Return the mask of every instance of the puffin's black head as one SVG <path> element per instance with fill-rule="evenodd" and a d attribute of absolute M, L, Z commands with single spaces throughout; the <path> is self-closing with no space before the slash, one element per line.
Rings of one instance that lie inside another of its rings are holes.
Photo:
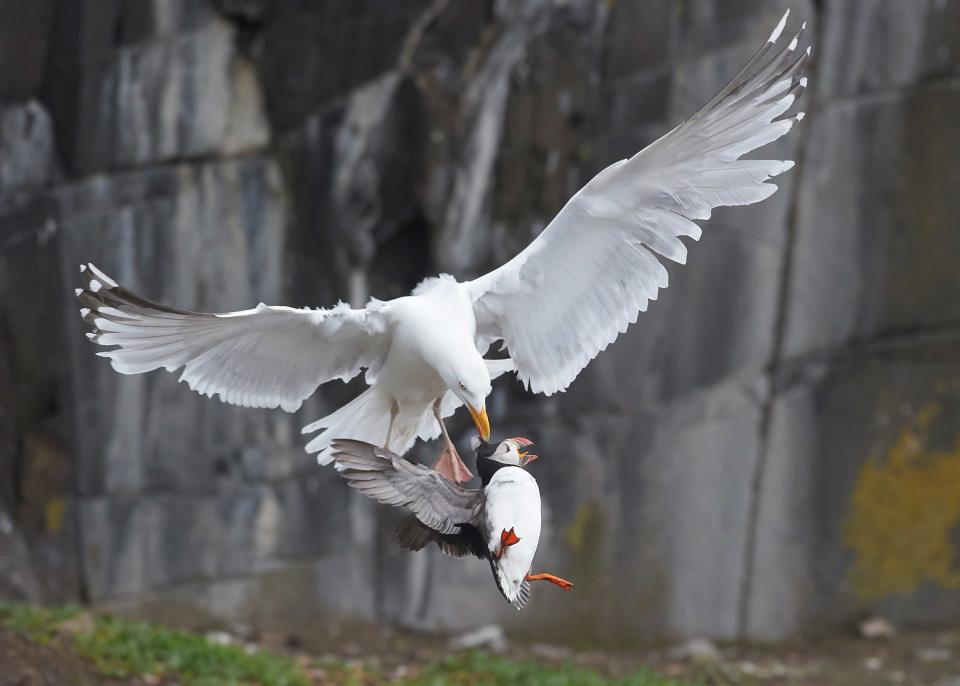
<path fill-rule="evenodd" d="M 490 443 L 479 436 L 474 436 L 471 440 L 471 446 L 474 451 L 477 458 L 489 458 L 496 450 L 499 444 Z"/>

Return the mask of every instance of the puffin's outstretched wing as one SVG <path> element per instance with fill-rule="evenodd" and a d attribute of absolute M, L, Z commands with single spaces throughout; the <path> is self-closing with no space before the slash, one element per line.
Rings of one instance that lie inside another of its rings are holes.
<path fill-rule="evenodd" d="M 442 552 L 453 557 L 461 558 L 471 555 L 481 559 L 486 559 L 490 557 L 482 536 L 474 526 L 464 526 L 457 533 L 447 534 L 441 533 L 429 528 L 417 519 L 415 515 L 409 514 L 398 526 L 396 532 L 398 543 L 402 548 L 413 551 L 419 551 L 428 545 L 431 541 L 436 543 Z"/>
<path fill-rule="evenodd" d="M 404 508 L 426 527 L 441 534 L 457 534 L 461 529 L 461 525 L 477 523 L 481 512 L 483 499 L 482 491 L 465 489 L 450 482 L 433 469 L 407 461 L 394 453 L 361 441 L 346 439 L 337 439 L 332 443 L 333 457 L 338 470 L 352 488 L 382 503 Z"/>
<path fill-rule="evenodd" d="M 247 407 L 280 408 L 293 413 L 319 385 L 335 378 L 348 380 L 365 368 L 380 368 L 389 346 L 387 323 L 375 303 L 366 309 L 352 309 L 343 303 L 332 309 L 309 310 L 260 305 L 254 309 L 220 314 L 199 313 L 172 308 L 146 300 L 123 288 L 92 264 L 81 266 L 84 287 L 76 290 L 84 319 L 95 328 L 87 337 L 99 344 L 118 347 L 97 354 L 111 359 L 112 368 L 123 374 L 137 374 L 164 367 L 168 372 L 184 367 L 180 380 L 187 382 L 191 389 L 208 396 L 218 395 L 222 401 Z"/>
<path fill-rule="evenodd" d="M 787 18 L 785 14 L 765 45 L 724 88 L 696 114 L 634 156 L 608 166 L 582 188 L 527 248 L 501 267 L 467 284 L 474 301 L 478 338 L 485 341 L 503 340 L 516 364 L 519 378 L 533 391 L 549 394 L 565 389 L 591 360 L 618 337 L 668 282 L 667 273 L 654 254 L 683 264 L 687 250 L 680 237 L 699 238 L 702 229 L 693 221 L 709 219 L 713 207 L 752 204 L 767 198 L 778 188 L 767 180 L 793 167 L 790 161 L 739 159 L 746 154 L 783 136 L 803 114 L 783 117 L 807 83 L 801 72 L 810 50 L 796 51 L 800 34 L 789 41 L 779 40 Z"/>

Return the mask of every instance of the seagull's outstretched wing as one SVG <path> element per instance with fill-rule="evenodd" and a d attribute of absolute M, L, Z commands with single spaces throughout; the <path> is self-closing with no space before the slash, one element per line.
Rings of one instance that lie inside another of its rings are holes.
<path fill-rule="evenodd" d="M 565 389 L 589 362 L 627 328 L 667 284 L 667 273 L 655 253 L 683 264 L 687 250 L 680 237 L 699 238 L 702 229 L 693 221 L 709 219 L 713 207 L 752 204 L 767 198 L 778 188 L 767 180 L 793 167 L 790 161 L 739 159 L 746 154 L 783 136 L 803 114 L 783 117 L 807 82 L 801 73 L 810 50 L 797 51 L 799 33 L 790 41 L 779 40 L 786 21 L 786 14 L 768 41 L 730 82 L 696 114 L 634 156 L 608 166 L 582 188 L 527 248 L 501 267 L 467 284 L 473 298 L 479 339 L 505 341 L 521 380 L 534 391 L 549 394 Z"/>
<path fill-rule="evenodd" d="M 382 503 L 402 508 L 414 515 L 419 522 L 433 531 L 444 535 L 460 533 L 462 524 L 471 524 L 478 520 L 482 506 L 482 491 L 466 489 L 452 483 L 432 469 L 406 460 L 392 452 L 361 441 L 346 439 L 337 439 L 332 443 L 333 457 L 338 470 L 352 488 Z"/>
<path fill-rule="evenodd" d="M 112 368 L 123 374 L 137 374 L 164 367 L 168 371 L 185 368 L 180 378 L 194 390 L 208 396 L 218 395 L 222 401 L 247 407 L 278 408 L 293 412 L 324 382 L 337 378 L 348 380 L 365 368 L 379 369 L 390 343 L 386 320 L 376 308 L 352 309 L 342 304 L 334 308 L 313 310 L 261 305 L 249 310 L 219 314 L 189 312 L 150 302 L 121 287 L 91 263 L 80 267 L 85 287 L 76 290 L 84 319 L 95 328 L 87 337 L 99 344 L 118 347 L 97 354 L 111 359 Z"/>

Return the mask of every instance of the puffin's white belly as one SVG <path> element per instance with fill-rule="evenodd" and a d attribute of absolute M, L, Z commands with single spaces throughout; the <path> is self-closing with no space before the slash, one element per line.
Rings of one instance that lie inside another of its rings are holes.
<path fill-rule="evenodd" d="M 538 544 L 541 528 L 541 506 L 539 489 L 535 479 L 523 469 L 511 466 L 499 469 L 485 488 L 485 513 L 488 530 L 488 548 L 493 554 L 499 549 L 501 532 L 513 528 L 520 542 L 508 547 L 496 563 L 501 587 L 511 602 L 515 599 L 520 587 L 531 567 Z"/>

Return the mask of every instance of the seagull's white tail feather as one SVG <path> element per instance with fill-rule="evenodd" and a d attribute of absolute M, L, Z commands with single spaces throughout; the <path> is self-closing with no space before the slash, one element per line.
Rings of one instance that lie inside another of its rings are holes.
<path fill-rule="evenodd" d="M 304 434 L 320 431 L 321 433 L 308 442 L 305 448 L 308 453 L 317 453 L 317 462 L 323 466 L 332 462 L 331 443 L 336 439 L 353 439 L 379 446 L 384 445 L 390 421 L 391 398 L 376 387 L 372 386 L 348 403 L 334 412 L 302 428 Z M 429 414 L 429 405 L 418 407 L 403 406 L 395 420 L 390 445 L 391 450 L 401 455 L 410 449 L 415 441 L 425 413 Z"/>
<path fill-rule="evenodd" d="M 360 440 L 376 445 L 383 445 L 389 425 L 390 399 L 374 386 L 369 388 L 350 402 L 328 415 L 303 427 L 302 434 L 322 432 L 308 442 L 305 448 L 308 453 L 318 453 L 317 460 L 320 465 L 327 465 L 333 460 L 329 447 L 332 441 L 339 438 Z"/>

